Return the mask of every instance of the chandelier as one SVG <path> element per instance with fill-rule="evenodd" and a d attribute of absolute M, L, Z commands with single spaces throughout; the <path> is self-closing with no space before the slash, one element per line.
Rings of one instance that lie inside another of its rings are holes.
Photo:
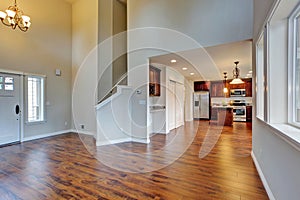
<path fill-rule="evenodd" d="M 232 84 L 242 84 L 245 82 L 243 81 L 239 78 L 240 70 L 238 66 L 237 66 L 239 63 L 239 61 L 234 62 L 235 66 L 236 65 L 234 69 L 233 70 L 233 77 L 234 79 L 229 83 Z"/>
<path fill-rule="evenodd" d="M 21 31 L 22 31 L 26 32 L 30 26 L 31 25 L 30 18 L 30 17 L 23 14 L 23 11 L 18 8 L 16 0 L 15 0 L 13 6 L 9 6 L 6 10 L 5 12 L 1 11 L 0 12 L 0 18 L 3 24 L 12 28 L 12 29 L 16 29 L 17 26 Z"/>

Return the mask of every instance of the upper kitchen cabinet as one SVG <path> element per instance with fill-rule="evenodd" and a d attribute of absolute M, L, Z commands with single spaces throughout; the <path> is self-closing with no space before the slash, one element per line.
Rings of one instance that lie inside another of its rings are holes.
<path fill-rule="evenodd" d="M 161 70 L 155 67 L 151 66 L 149 68 L 149 95 L 152 96 L 160 96 L 160 74 Z"/>
<path fill-rule="evenodd" d="M 210 82 L 206 81 L 198 81 L 194 82 L 194 89 L 195 93 L 197 91 L 210 91 Z"/>
<path fill-rule="evenodd" d="M 246 97 L 252 97 L 252 79 L 248 78 L 250 79 L 244 79 L 245 83 L 246 95 Z"/>
<path fill-rule="evenodd" d="M 211 92 L 211 97 L 225 97 L 224 90 L 223 92 L 224 86 L 225 86 L 224 81 L 212 81 L 211 83 L 211 87 L 210 94 Z"/>

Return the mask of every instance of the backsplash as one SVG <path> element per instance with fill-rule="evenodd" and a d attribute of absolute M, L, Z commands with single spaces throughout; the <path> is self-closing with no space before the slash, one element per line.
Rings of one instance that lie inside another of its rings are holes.
<path fill-rule="evenodd" d="M 223 97 L 225 98 L 211 98 L 211 105 L 219 105 L 228 104 L 230 100 L 245 100 L 248 105 L 252 105 L 252 97 L 231 97 L 227 98 Z"/>

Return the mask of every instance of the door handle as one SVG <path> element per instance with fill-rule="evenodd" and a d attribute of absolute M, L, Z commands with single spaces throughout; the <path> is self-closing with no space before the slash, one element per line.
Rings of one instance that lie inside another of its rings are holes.
<path fill-rule="evenodd" d="M 20 109 L 19 105 L 16 105 L 15 109 L 15 113 L 18 115 L 20 113 Z"/>

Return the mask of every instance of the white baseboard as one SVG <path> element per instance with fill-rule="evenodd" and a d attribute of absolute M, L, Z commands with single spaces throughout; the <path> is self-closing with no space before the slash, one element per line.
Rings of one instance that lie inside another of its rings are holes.
<path fill-rule="evenodd" d="M 82 134 L 94 136 L 97 134 L 89 131 L 81 130 L 71 129 L 71 132 L 78 133 L 78 134 Z"/>
<path fill-rule="evenodd" d="M 265 177 L 262 171 L 253 151 L 251 151 L 251 156 L 253 160 L 259 175 L 265 188 L 269 198 L 271 199 L 269 200 L 276 200 L 273 194 Z"/>
<path fill-rule="evenodd" d="M 102 141 L 96 141 L 96 146 L 101 146 L 114 144 L 127 142 L 131 142 L 133 140 L 130 138 L 123 138 L 121 139 L 110 140 Z"/>
<path fill-rule="evenodd" d="M 138 138 L 131 138 L 131 141 L 134 142 L 148 144 L 150 143 L 150 139 Z"/>
<path fill-rule="evenodd" d="M 71 128 L 70 130 L 66 130 L 60 131 L 49 133 L 37 135 L 34 136 L 24 137 L 21 139 L 21 142 L 24 142 L 33 140 L 40 139 L 44 138 L 58 135 L 72 132 Z"/>

